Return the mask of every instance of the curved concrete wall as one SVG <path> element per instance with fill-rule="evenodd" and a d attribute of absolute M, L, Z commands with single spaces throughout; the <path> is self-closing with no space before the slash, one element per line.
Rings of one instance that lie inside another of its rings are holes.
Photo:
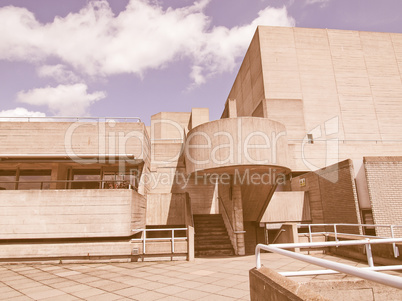
<path fill-rule="evenodd" d="M 233 172 L 235 167 L 244 166 L 271 166 L 288 167 L 288 162 L 287 153 L 288 145 L 285 126 L 278 122 L 264 118 L 248 117 L 242 117 L 240 118 L 227 118 L 205 123 L 193 129 L 188 133 L 185 148 L 186 169 L 187 173 L 191 173 L 201 170 L 208 170 L 226 167 L 225 172 Z"/>

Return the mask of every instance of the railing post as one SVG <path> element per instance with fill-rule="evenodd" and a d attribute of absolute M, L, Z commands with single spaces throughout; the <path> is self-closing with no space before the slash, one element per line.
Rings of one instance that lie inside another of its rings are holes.
<path fill-rule="evenodd" d="M 338 225 L 334 224 L 334 231 L 335 237 L 335 241 L 338 242 L 337 231 L 337 227 L 336 226 Z M 337 245 L 336 247 L 338 247 Z"/>
<path fill-rule="evenodd" d="M 399 255 L 399 251 L 397 247 L 395 242 L 391 245 L 393 245 L 393 250 L 394 256 L 396 259 Z M 395 238 L 394 235 L 394 226 L 392 225 L 390 225 L 391 236 L 393 240 Z"/>
<path fill-rule="evenodd" d="M 311 228 L 311 224 L 308 225 L 309 233 L 309 242 L 312 242 L 312 235 Z"/>
<path fill-rule="evenodd" d="M 174 229 L 172 229 L 172 233 L 171 244 L 172 254 L 174 254 Z"/>
<path fill-rule="evenodd" d="M 258 244 L 256 247 L 255 253 L 256 255 L 256 267 L 257 269 L 261 268 L 260 252 L 260 248 Z"/>
<path fill-rule="evenodd" d="M 143 254 L 147 253 L 146 252 L 146 229 L 144 229 L 143 232 Z"/>
<path fill-rule="evenodd" d="M 370 267 L 374 267 L 373 257 L 372 255 L 371 244 L 368 242 L 371 240 L 367 239 L 368 243 L 366 245 L 366 252 L 368 263 L 368 264 Z"/>

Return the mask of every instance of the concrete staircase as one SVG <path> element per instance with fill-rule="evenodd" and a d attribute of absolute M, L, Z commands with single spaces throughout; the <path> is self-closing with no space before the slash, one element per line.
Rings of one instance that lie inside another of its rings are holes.
<path fill-rule="evenodd" d="M 208 214 L 204 215 L 194 215 L 195 241 L 195 257 L 206 256 L 223 256 L 234 255 L 234 251 L 229 237 L 222 218 L 221 214 Z"/>

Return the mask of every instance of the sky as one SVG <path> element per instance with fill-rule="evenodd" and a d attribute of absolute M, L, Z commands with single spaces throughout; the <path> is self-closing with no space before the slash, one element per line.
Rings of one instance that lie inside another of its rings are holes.
<path fill-rule="evenodd" d="M 402 0 L 198 0 L 159 0 L 0 0 L 0 116 L 82 116 L 105 117 L 139 117 L 148 125 L 152 115 L 162 111 L 179 112 L 188 112 L 194 107 L 206 107 L 210 109 L 210 120 L 219 118 L 244 56 L 258 25 L 340 29 L 402 33 Z"/>

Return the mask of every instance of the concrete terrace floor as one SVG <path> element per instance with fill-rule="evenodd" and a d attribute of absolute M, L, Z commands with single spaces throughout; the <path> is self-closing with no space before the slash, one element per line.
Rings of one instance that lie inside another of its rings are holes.
<path fill-rule="evenodd" d="M 194 262 L 178 261 L 115 263 L 54 264 L 0 264 L 0 300 L 7 300 L 134 300 L 249 300 L 249 288 L 248 273 L 255 265 L 255 256 L 243 256 L 241 257 L 207 258 L 196 258 Z M 270 253 L 262 253 L 262 264 L 277 271 L 309 270 L 321 268 L 276 254 Z M 343 274 L 302 277 L 291 277 L 296 281 L 312 281 L 316 280 L 352 278 Z M 366 264 L 322 254 L 316 256 L 357 266 L 367 266 Z"/>

